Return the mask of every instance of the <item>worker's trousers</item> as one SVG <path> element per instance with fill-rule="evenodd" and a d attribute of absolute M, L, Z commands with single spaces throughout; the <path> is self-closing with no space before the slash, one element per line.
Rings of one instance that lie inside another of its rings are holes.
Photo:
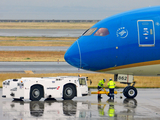
<path fill-rule="evenodd" d="M 113 98 L 114 100 L 114 88 L 110 89 L 109 90 L 109 95 L 110 99 Z"/>
<path fill-rule="evenodd" d="M 103 88 L 99 86 L 97 87 L 98 91 L 102 91 Z M 98 99 L 102 98 L 100 93 L 99 95 L 98 93 L 98 97 L 97 95 Z"/>

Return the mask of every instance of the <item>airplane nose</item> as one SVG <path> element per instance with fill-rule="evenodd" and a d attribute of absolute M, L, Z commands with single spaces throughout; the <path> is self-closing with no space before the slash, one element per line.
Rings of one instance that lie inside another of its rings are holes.
<path fill-rule="evenodd" d="M 68 63 L 73 66 L 80 68 L 81 66 L 81 55 L 79 46 L 78 41 L 75 41 L 71 47 L 67 50 L 64 56 L 64 58 L 66 61 Z"/>

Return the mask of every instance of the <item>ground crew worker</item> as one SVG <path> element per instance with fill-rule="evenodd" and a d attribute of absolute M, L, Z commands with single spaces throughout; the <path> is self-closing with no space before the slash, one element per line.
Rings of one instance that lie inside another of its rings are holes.
<path fill-rule="evenodd" d="M 99 116 L 104 116 L 105 114 L 104 109 L 106 105 L 105 103 L 102 107 L 101 104 L 98 104 L 98 106 Z"/>
<path fill-rule="evenodd" d="M 115 116 L 115 112 L 114 105 L 109 105 L 108 116 L 110 117 L 114 117 Z"/>
<path fill-rule="evenodd" d="M 102 91 L 102 90 L 104 86 L 105 81 L 106 83 L 106 79 L 101 79 L 103 80 L 100 80 L 98 84 L 98 89 L 97 87 L 98 91 Z M 102 98 L 100 93 L 99 95 L 98 93 L 98 99 L 101 99 Z"/>
<path fill-rule="evenodd" d="M 114 94 L 115 82 L 111 80 L 113 79 L 111 78 L 110 77 L 108 84 L 107 84 L 109 88 L 109 95 L 110 99 L 113 98 L 114 100 Z"/>
<path fill-rule="evenodd" d="M 115 114 L 114 104 L 114 100 L 110 99 L 108 99 L 107 102 L 109 105 L 108 113 L 109 119 L 110 120 L 114 120 Z"/>

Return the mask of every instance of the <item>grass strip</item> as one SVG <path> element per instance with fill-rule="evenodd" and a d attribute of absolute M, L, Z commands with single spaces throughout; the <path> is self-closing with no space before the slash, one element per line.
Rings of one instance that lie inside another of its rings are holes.
<path fill-rule="evenodd" d="M 38 74 L 33 74 L 17 73 L 0 73 L 0 87 L 2 87 L 2 82 L 7 79 L 11 79 L 25 77 L 48 77 L 65 76 L 77 76 L 80 74 L 78 73 L 54 73 Z M 149 77 L 135 76 L 134 78 L 136 82 L 135 87 L 138 88 L 160 88 L 160 77 Z M 113 78 L 113 75 L 111 74 L 95 73 L 83 73 L 80 75 L 84 76 L 88 76 L 92 81 L 92 85 L 89 84 L 90 82 L 88 81 L 88 86 L 92 88 L 97 88 L 98 83 L 100 79 L 106 78 L 107 80 L 106 84 L 105 82 L 105 86 L 107 89 L 107 83 L 109 79 L 109 78 Z M 122 88 L 126 87 L 126 85 L 122 84 L 121 84 L 118 82 L 116 82 L 116 87 L 118 88 Z"/>
<path fill-rule="evenodd" d="M 46 23 L 48 22 L 44 23 L 32 22 L 28 22 L 20 23 L 22 22 L 17 23 L 11 22 L 3 22 L 1 23 L 0 24 L 0 29 L 87 29 L 94 25 L 96 23 L 90 22 L 92 23 L 85 22 L 87 23 L 76 23 L 62 22 L 48 23 L 50 22 Z"/>
<path fill-rule="evenodd" d="M 75 41 L 79 38 L 75 37 L 10 37 L 0 36 L 0 45 L 3 46 L 71 46 L 74 42 Z"/>
<path fill-rule="evenodd" d="M 68 41 L 70 42 L 62 41 L 0 41 L 0 45 L 3 46 L 70 46 L 75 42 L 73 41 Z"/>
<path fill-rule="evenodd" d="M 36 61 L 65 61 L 64 58 L 65 51 L 0 51 L 0 61 L 25 61 L 29 62 Z"/>

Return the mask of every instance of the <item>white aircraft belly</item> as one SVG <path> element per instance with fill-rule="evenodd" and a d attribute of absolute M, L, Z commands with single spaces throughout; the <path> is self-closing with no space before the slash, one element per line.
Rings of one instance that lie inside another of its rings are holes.
<path fill-rule="evenodd" d="M 142 76 L 140 75 L 149 76 L 156 76 L 160 75 L 160 64 L 155 64 L 157 65 L 151 65 L 143 66 L 133 67 L 125 68 L 117 69 L 108 71 L 104 71 L 107 73 L 116 74 L 124 74 L 137 75 Z"/>

